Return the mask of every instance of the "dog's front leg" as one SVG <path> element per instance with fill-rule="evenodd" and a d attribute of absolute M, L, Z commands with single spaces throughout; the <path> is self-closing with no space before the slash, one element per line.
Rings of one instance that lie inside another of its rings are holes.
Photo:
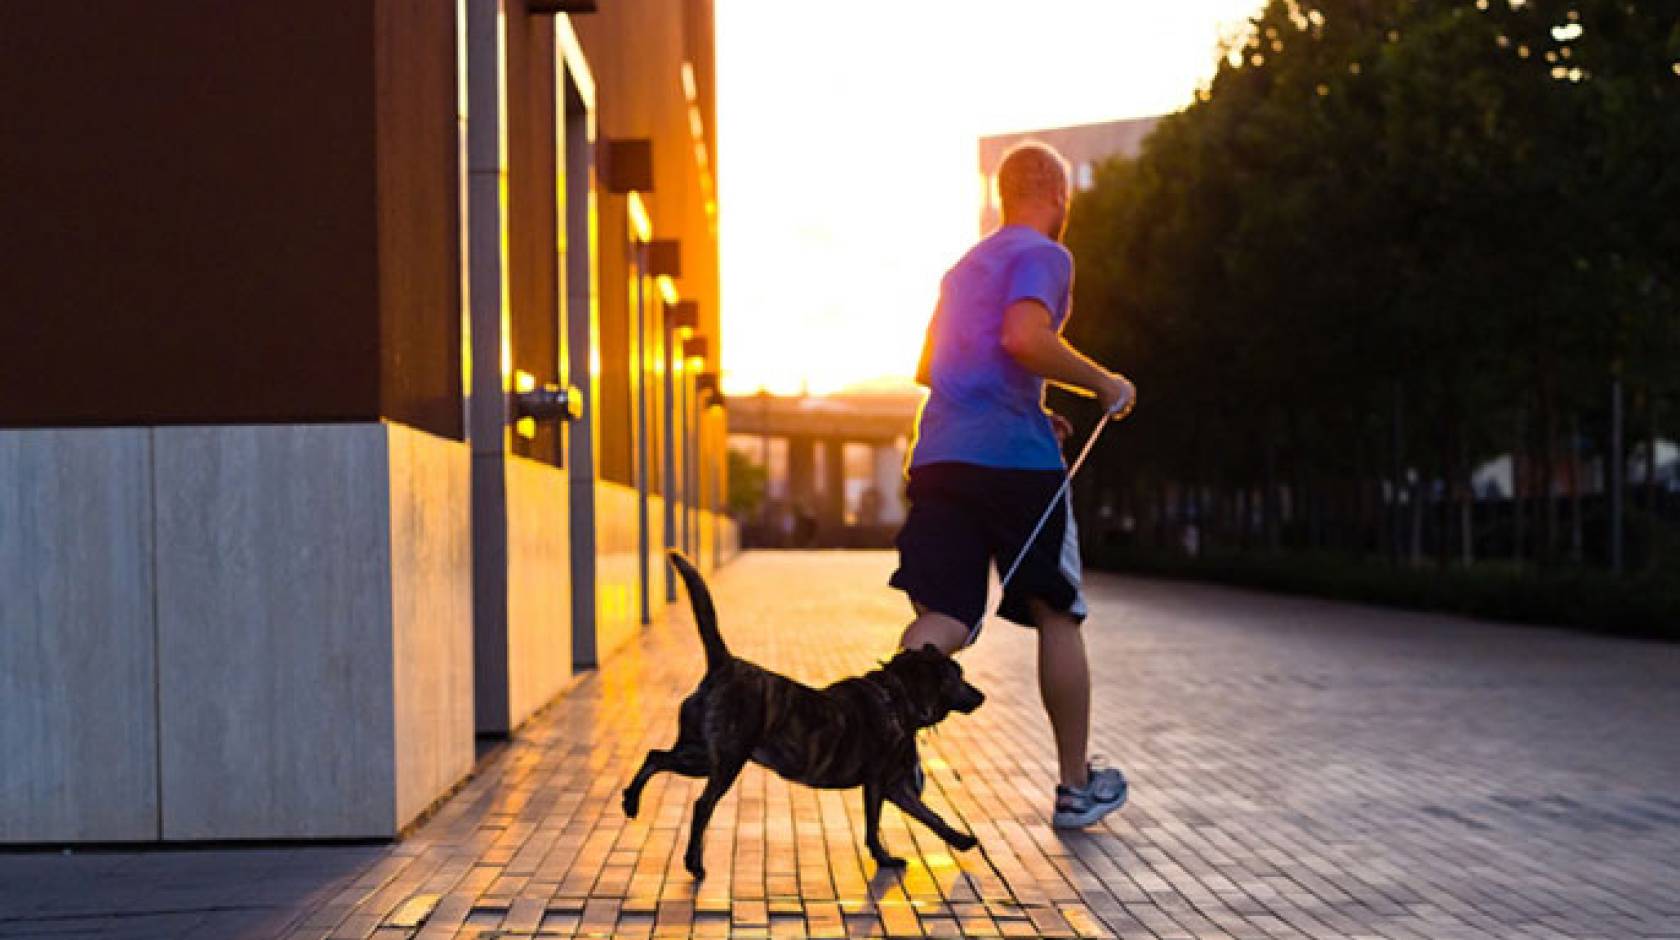
<path fill-rule="evenodd" d="M 864 784 L 863 791 L 866 826 L 866 845 L 878 866 L 885 868 L 896 868 L 905 866 L 905 860 L 894 856 L 886 851 L 880 840 L 879 824 L 883 803 L 883 789 L 880 783 L 875 781 L 869 781 Z"/>
<path fill-rule="evenodd" d="M 702 879 L 706 876 L 703 861 L 703 850 L 705 830 L 717 803 L 732 785 L 746 763 L 746 754 L 721 754 L 714 752 L 712 756 L 712 767 L 706 785 L 694 806 L 690 839 L 685 855 L 685 867 L 694 878 Z"/>
<path fill-rule="evenodd" d="M 886 795 L 887 799 L 901 810 L 926 826 L 948 844 L 960 850 L 968 850 L 978 845 L 978 841 L 974 836 L 955 830 L 922 801 L 908 780 L 895 783 Z"/>

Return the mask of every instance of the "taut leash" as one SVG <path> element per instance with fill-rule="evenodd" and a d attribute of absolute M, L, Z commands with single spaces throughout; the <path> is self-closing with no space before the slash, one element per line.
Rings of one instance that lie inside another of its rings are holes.
<path fill-rule="evenodd" d="M 1116 406 L 1103 413 L 1073 464 L 1069 469 L 1060 486 L 1000 583 L 1000 588 L 1006 588 L 1049 519 L 1068 491 L 1074 476 L 1078 473 L 1105 427 L 1110 423 L 1120 404 L 1116 401 Z"/>

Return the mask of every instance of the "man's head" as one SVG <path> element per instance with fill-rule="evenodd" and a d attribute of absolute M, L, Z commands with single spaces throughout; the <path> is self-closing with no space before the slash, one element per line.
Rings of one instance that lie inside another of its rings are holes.
<path fill-rule="evenodd" d="M 1067 163 L 1054 149 L 1043 143 L 1029 141 L 1012 148 L 1003 158 L 997 174 L 997 187 L 1004 223 L 1025 225 L 1042 231 L 1050 238 L 1059 239 L 1065 228 L 1070 191 L 1070 176 Z"/>

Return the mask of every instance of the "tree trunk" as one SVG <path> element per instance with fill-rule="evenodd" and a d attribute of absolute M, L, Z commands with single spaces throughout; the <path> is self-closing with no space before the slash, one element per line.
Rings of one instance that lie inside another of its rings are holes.
<path fill-rule="evenodd" d="M 1216 486 L 1211 488 L 1209 499 L 1212 504 L 1209 508 L 1210 523 L 1209 530 L 1216 529 L 1220 532 L 1220 543 L 1237 543 L 1236 533 L 1234 529 L 1234 505 L 1236 497 L 1231 489 Z M 1216 521 L 1217 525 L 1212 524 Z"/>
<path fill-rule="evenodd" d="M 1278 488 L 1276 430 L 1275 420 L 1271 429 L 1272 433 L 1268 433 L 1265 452 L 1264 487 L 1262 502 L 1264 542 L 1267 552 L 1276 553 L 1280 546 L 1278 508 Z"/>
<path fill-rule="evenodd" d="M 1571 424 L 1571 557 L 1574 563 L 1578 565 L 1584 561 L 1583 507 L 1582 488 L 1583 463 L 1581 449 L 1580 417 L 1578 412 L 1572 415 Z"/>
<path fill-rule="evenodd" d="M 1411 532 L 1409 556 L 1409 564 L 1415 567 L 1421 564 L 1423 548 L 1423 525 L 1424 521 L 1422 483 L 1421 478 L 1411 482 L 1408 488 L 1411 513 Z"/>
<path fill-rule="evenodd" d="M 1237 511 L 1240 517 L 1238 524 L 1242 549 L 1245 553 L 1253 549 L 1253 542 L 1250 521 L 1254 497 L 1254 487 L 1247 482 L 1238 490 L 1237 499 Z"/>
<path fill-rule="evenodd" d="M 1199 477 L 1192 482 L 1187 491 L 1187 509 L 1185 518 L 1187 529 L 1193 532 L 1190 542 L 1192 557 L 1199 557 L 1202 549 L 1206 542 L 1206 531 L 1207 525 L 1204 510 L 1204 502 L 1200 479 Z"/>
<path fill-rule="evenodd" d="M 1648 424 L 1647 428 L 1645 482 L 1645 505 L 1647 512 L 1654 516 L 1657 511 L 1657 470 L 1658 414 L 1659 398 L 1656 391 L 1653 387 L 1647 391 Z"/>
<path fill-rule="evenodd" d="M 1458 446 L 1456 454 L 1458 469 L 1460 556 L 1462 564 L 1467 567 L 1474 563 L 1474 543 L 1473 502 L 1474 498 L 1473 471 L 1469 455 L 1468 432 L 1461 416 L 1458 426 Z"/>
<path fill-rule="evenodd" d="M 1169 539 L 1170 521 L 1170 498 L 1169 485 L 1165 479 L 1160 479 L 1156 485 L 1156 493 L 1154 526 L 1155 532 L 1155 548 L 1160 549 L 1167 547 Z"/>
<path fill-rule="evenodd" d="M 1323 529 L 1322 522 L 1323 502 L 1322 479 L 1316 474 L 1309 476 L 1305 492 L 1306 504 L 1307 547 L 1313 551 L 1320 551 L 1323 547 Z"/>
<path fill-rule="evenodd" d="M 1354 523 L 1349 532 L 1350 544 L 1355 558 L 1363 562 L 1371 549 L 1373 524 L 1371 492 L 1369 484 L 1372 476 L 1370 463 L 1372 459 L 1364 434 L 1350 433 L 1355 442 L 1354 474 L 1349 483 Z M 1350 428 L 1357 429 L 1360 425 L 1356 413 L 1350 423 Z"/>
<path fill-rule="evenodd" d="M 1473 565 L 1475 559 L 1474 536 L 1474 489 L 1472 472 L 1467 466 L 1463 471 L 1461 492 L 1459 503 L 1460 529 L 1460 553 L 1461 563 L 1467 567 Z"/>
<path fill-rule="evenodd" d="M 1542 405 L 1543 463 L 1540 476 L 1540 494 L 1544 509 L 1544 539 L 1540 554 L 1541 562 L 1548 563 L 1554 562 L 1557 542 L 1558 518 L 1556 501 L 1554 497 L 1554 471 L 1556 459 L 1555 447 L 1557 430 L 1551 379 L 1547 378 L 1542 393 Z"/>
<path fill-rule="evenodd" d="M 1436 550 L 1437 566 L 1444 568 L 1450 563 L 1451 555 L 1452 500 L 1455 476 L 1453 471 L 1456 448 L 1456 422 L 1443 416 L 1441 423 L 1441 449 L 1438 462 L 1439 478 L 1442 484 L 1436 515 L 1438 527 Z"/>
<path fill-rule="evenodd" d="M 1611 438 L 1607 462 L 1608 485 L 1610 506 L 1609 562 L 1612 571 L 1619 574 L 1623 569 L 1623 495 L 1624 479 L 1623 414 L 1623 394 L 1622 381 L 1618 373 L 1612 377 L 1611 392 Z"/>
<path fill-rule="evenodd" d="M 1177 530 L 1176 534 L 1178 547 L 1187 553 L 1191 554 L 1188 534 L 1192 525 L 1191 497 L 1192 489 L 1190 485 L 1181 483 L 1178 490 L 1178 500 Z"/>
<path fill-rule="evenodd" d="M 1520 406 L 1517 413 L 1517 426 L 1511 466 L 1513 539 L 1512 544 L 1512 559 L 1519 563 L 1524 560 L 1524 529 L 1525 515 L 1523 511 L 1523 443 L 1526 424 L 1524 409 Z"/>
<path fill-rule="evenodd" d="M 1392 429 L 1392 483 L 1390 489 L 1392 543 L 1390 550 L 1391 556 L 1397 563 L 1404 554 L 1403 531 L 1403 505 L 1399 496 L 1406 487 L 1404 476 L 1403 433 L 1404 402 L 1402 385 L 1396 380 L 1393 387 Z"/>

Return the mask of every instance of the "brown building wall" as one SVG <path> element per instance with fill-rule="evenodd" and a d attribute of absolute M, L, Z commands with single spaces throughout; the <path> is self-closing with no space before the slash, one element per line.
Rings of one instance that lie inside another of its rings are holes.
<path fill-rule="evenodd" d="M 375 0 L 376 74 L 380 317 L 381 321 L 379 415 L 458 439 L 463 437 L 464 300 L 462 279 L 460 130 L 457 120 L 457 24 L 452 0 Z"/>
<path fill-rule="evenodd" d="M 573 19 L 596 80 L 598 139 L 652 138 L 655 187 L 642 195 L 653 223 L 653 238 L 680 240 L 682 273 L 675 283 L 681 297 L 698 301 L 703 332 L 716 338 L 718 302 L 716 233 L 706 209 L 701 172 L 692 142 L 680 64 L 686 60 L 694 64 L 704 126 L 709 139 L 715 120 L 712 102 L 712 4 L 707 0 L 624 0 L 600 5 L 600 12 Z M 601 434 L 601 472 L 606 479 L 632 483 L 636 457 L 631 430 L 634 422 L 632 369 L 635 356 L 625 196 L 603 193 L 600 208 L 601 391 L 597 405 Z M 657 447 L 649 460 L 657 471 Z M 656 443 L 663 436 L 654 426 Z"/>
<path fill-rule="evenodd" d="M 560 228 L 556 124 L 556 55 L 553 17 L 521 15 L 515 0 L 506 19 L 508 194 L 510 324 L 513 368 L 531 374 L 537 383 L 559 382 L 561 331 L 559 232 Z M 561 461 L 560 430 L 554 422 L 541 422 L 530 440 L 514 435 L 513 452 L 558 465 Z"/>
<path fill-rule="evenodd" d="M 461 434 L 453 4 L 383 0 L 299 0 L 281 5 L 169 0 L 97 8 L 35 0 L 0 5 L 0 122 L 9 138 L 0 151 L 0 178 L 7 181 L 6 221 L 0 242 L 0 425 L 325 421 L 393 417 L 448 436 Z"/>

